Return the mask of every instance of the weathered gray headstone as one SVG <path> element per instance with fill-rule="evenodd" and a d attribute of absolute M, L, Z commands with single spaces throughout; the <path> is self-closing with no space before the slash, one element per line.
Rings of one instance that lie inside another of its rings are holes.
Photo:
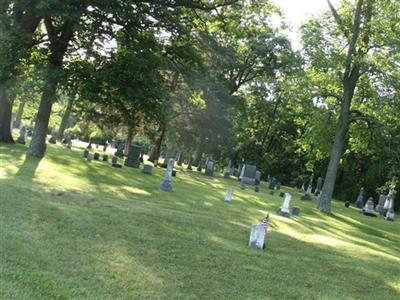
<path fill-rule="evenodd" d="M 233 192 L 233 188 L 231 187 L 227 188 L 227 189 L 225 193 L 225 197 L 224 202 L 226 202 L 231 203 L 232 199 Z"/>
<path fill-rule="evenodd" d="M 115 153 L 113 154 L 118 157 L 123 157 L 124 155 L 124 144 L 122 142 L 118 142 L 117 144 L 116 142 L 116 147 L 117 149 Z"/>
<path fill-rule="evenodd" d="M 153 166 L 146 164 L 143 166 L 143 173 L 145 174 L 152 175 L 152 172 Z"/>
<path fill-rule="evenodd" d="M 254 224 L 251 226 L 251 230 L 249 242 L 249 246 L 250 248 L 254 248 L 262 250 L 264 247 L 265 237 L 266 233 L 266 229 L 263 225 L 259 224 Z"/>
<path fill-rule="evenodd" d="M 363 198 L 364 196 L 363 197 L 364 192 L 364 188 L 362 187 L 360 190 L 360 192 L 355 203 L 357 208 L 358 208 L 362 209 L 364 206 Z"/>
<path fill-rule="evenodd" d="M 118 163 L 118 157 L 117 156 L 113 156 L 112 159 L 112 164 L 114 164 Z"/>
<path fill-rule="evenodd" d="M 135 168 L 139 168 L 140 164 L 140 160 L 139 159 L 142 147 L 138 145 L 132 144 L 134 145 L 130 145 L 128 155 L 126 160 L 125 161 L 124 165 L 130 167 Z"/>
<path fill-rule="evenodd" d="M 94 158 L 93 159 L 97 161 L 99 160 L 100 156 L 101 155 L 97 152 L 94 153 Z"/>
<path fill-rule="evenodd" d="M 385 202 L 383 208 L 384 216 L 390 210 L 392 210 L 394 205 L 394 200 L 396 193 L 395 189 L 394 191 L 394 185 L 390 190 L 385 200 Z"/>
<path fill-rule="evenodd" d="M 318 177 L 317 181 L 317 185 L 315 189 L 314 193 L 317 197 L 321 192 L 322 188 L 322 184 L 323 180 L 322 177 Z"/>
<path fill-rule="evenodd" d="M 256 171 L 254 181 L 254 186 L 255 192 L 259 192 L 259 188 L 261 180 L 261 173 L 260 171 Z"/>
<path fill-rule="evenodd" d="M 85 148 L 83 155 L 84 158 L 87 158 L 89 154 L 89 151 L 86 149 Z"/>
<path fill-rule="evenodd" d="M 103 161 L 108 162 L 108 155 L 104 154 L 102 160 Z"/>
<path fill-rule="evenodd" d="M 231 170 L 232 166 L 231 167 L 232 162 L 233 161 L 229 160 L 228 165 L 225 169 L 224 172 L 224 178 L 229 178 L 231 174 Z"/>
<path fill-rule="evenodd" d="M 394 221 L 395 219 L 395 214 L 393 209 L 391 209 L 386 212 L 385 220 L 390 221 Z"/>
<path fill-rule="evenodd" d="M 364 215 L 371 216 L 375 217 L 376 215 L 375 211 L 374 210 L 374 204 L 373 199 L 371 196 L 366 203 L 364 208 L 363 209 L 363 213 Z"/>
<path fill-rule="evenodd" d="M 20 127 L 19 136 L 16 142 L 19 144 L 25 144 L 26 142 L 26 130 L 25 126 Z"/>
<path fill-rule="evenodd" d="M 205 175 L 208 176 L 213 176 L 214 170 L 214 161 L 210 160 L 208 160 L 205 167 Z"/>
<path fill-rule="evenodd" d="M 56 144 L 57 138 L 57 132 L 53 129 L 51 133 L 51 138 L 49 139 L 49 143 L 54 144 Z"/>
<path fill-rule="evenodd" d="M 313 173 L 310 177 L 310 178 L 309 182 L 308 187 L 304 195 L 304 196 L 301 197 L 301 200 L 311 201 L 312 199 L 312 188 L 313 178 L 314 174 Z"/>
<path fill-rule="evenodd" d="M 162 183 L 161 184 L 161 190 L 169 192 L 172 191 L 172 172 L 174 167 L 174 163 L 175 161 L 172 157 L 168 162 L 166 174 Z"/>
<path fill-rule="evenodd" d="M 300 207 L 292 207 L 291 214 L 294 216 L 299 216 L 300 212 Z"/>
<path fill-rule="evenodd" d="M 386 195 L 381 194 L 379 197 L 378 203 L 376 207 L 375 208 L 376 210 L 380 215 L 384 215 L 385 213 L 384 206 L 386 199 Z"/>

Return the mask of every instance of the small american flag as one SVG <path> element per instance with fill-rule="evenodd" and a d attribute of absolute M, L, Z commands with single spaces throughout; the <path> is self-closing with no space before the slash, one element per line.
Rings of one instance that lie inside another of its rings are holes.
<path fill-rule="evenodd" d="M 269 223 L 269 214 L 267 214 L 267 216 L 261 221 L 261 225 L 266 229 L 268 229 Z"/>

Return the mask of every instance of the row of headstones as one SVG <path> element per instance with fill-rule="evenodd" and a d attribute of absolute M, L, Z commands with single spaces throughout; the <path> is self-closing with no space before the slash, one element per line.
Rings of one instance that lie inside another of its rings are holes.
<path fill-rule="evenodd" d="M 380 195 L 378 203 L 375 207 L 373 197 L 369 197 L 366 203 L 364 205 L 364 188 L 361 188 L 355 204 L 357 208 L 361 209 L 361 211 L 364 215 L 369 216 L 376 217 L 379 213 L 379 215 L 384 216 L 384 219 L 390 221 L 394 221 L 395 217 L 394 208 L 394 201 L 396 193 L 394 185 L 389 191 L 388 195 Z M 350 206 L 350 202 L 346 202 L 346 207 Z"/>
<path fill-rule="evenodd" d="M 16 142 L 19 144 L 26 144 L 26 138 L 28 137 L 32 137 L 33 135 L 33 127 L 31 127 L 21 126 L 19 130 L 19 136 Z M 62 142 L 63 144 L 67 144 L 67 147 L 70 148 L 72 147 L 72 138 L 70 133 L 66 131 L 64 138 Z M 49 140 L 49 143 L 54 144 L 56 144 L 57 140 L 57 133 L 54 129 L 51 133 L 51 136 Z"/>
<path fill-rule="evenodd" d="M 322 185 L 323 181 L 322 177 L 318 177 L 316 187 L 313 192 L 313 182 L 314 174 L 311 174 L 310 179 L 309 177 L 308 183 L 304 183 L 302 186 L 302 190 L 305 192 L 303 196 L 302 195 L 301 200 L 306 201 L 311 201 L 312 199 L 312 195 L 319 196 L 322 190 Z M 307 188 L 304 187 L 307 185 Z"/>

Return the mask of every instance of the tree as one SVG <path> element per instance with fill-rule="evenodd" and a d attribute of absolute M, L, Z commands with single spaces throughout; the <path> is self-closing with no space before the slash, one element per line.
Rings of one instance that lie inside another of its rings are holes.
<path fill-rule="evenodd" d="M 40 22 L 40 18 L 36 12 L 39 1 L 33 0 L 1 1 L 0 8 L 0 142 L 10 143 L 14 143 L 10 126 L 12 115 L 12 105 L 13 101 L 9 96 L 9 90 L 13 87 L 15 77 L 18 72 L 17 68 L 21 59 L 27 57 L 31 48 L 35 42 L 35 32 Z"/>
<path fill-rule="evenodd" d="M 356 0 L 353 6 L 351 2 L 343 1 L 339 11 L 328 1 L 331 15 L 312 20 L 304 27 L 305 54 L 309 64 L 308 69 L 315 73 L 314 78 L 322 84 L 316 87 L 317 92 L 316 96 L 326 98 L 319 104 L 331 109 L 334 116 L 337 120 L 331 151 L 323 188 L 318 203 L 319 210 L 327 213 L 331 213 L 331 201 L 337 177 L 339 165 L 343 154 L 348 146 L 351 124 L 361 119 L 366 120 L 363 113 L 355 109 L 354 99 L 365 100 L 365 83 L 374 78 L 379 68 L 375 68 L 373 61 L 383 52 L 387 54 L 388 59 L 391 55 L 387 50 L 388 44 L 393 43 L 392 39 L 382 40 L 383 36 L 390 36 L 390 28 L 399 21 L 394 12 L 399 10 L 398 2 L 389 0 L 385 1 L 363 0 Z M 379 93 L 379 88 L 373 88 Z"/>

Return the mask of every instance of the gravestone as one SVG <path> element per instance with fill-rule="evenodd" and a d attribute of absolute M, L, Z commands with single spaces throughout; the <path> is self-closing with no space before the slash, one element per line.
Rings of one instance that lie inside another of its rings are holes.
<path fill-rule="evenodd" d="M 174 165 L 174 161 L 175 162 L 173 158 L 170 158 L 168 162 L 166 174 L 163 181 L 160 186 L 161 190 L 169 192 L 173 191 L 172 190 L 172 173 Z"/>
<path fill-rule="evenodd" d="M 227 189 L 225 193 L 225 197 L 224 202 L 226 202 L 231 203 L 232 201 L 233 189 L 234 188 L 231 187 L 227 188 Z"/>
<path fill-rule="evenodd" d="M 177 173 L 177 171 L 178 170 L 174 169 L 172 171 L 172 177 L 176 177 Z"/>
<path fill-rule="evenodd" d="M 72 140 L 69 140 L 67 144 L 67 148 L 71 149 L 72 147 Z"/>
<path fill-rule="evenodd" d="M 32 137 L 33 135 L 33 128 L 32 127 L 28 127 L 27 131 L 27 135 L 28 137 Z"/>
<path fill-rule="evenodd" d="M 255 192 L 259 192 L 259 188 L 261 180 L 261 173 L 260 171 L 256 171 L 254 181 L 254 188 Z"/>
<path fill-rule="evenodd" d="M 146 164 L 143 166 L 143 173 L 145 174 L 152 175 L 152 172 L 153 166 Z"/>
<path fill-rule="evenodd" d="M 394 187 L 392 187 L 389 192 L 385 200 L 385 202 L 383 208 L 384 215 L 386 215 L 388 211 L 393 209 L 395 194 L 396 196 L 396 190 L 395 192 Z"/>
<path fill-rule="evenodd" d="M 104 154 L 102 160 L 102 161 L 107 162 L 108 162 L 108 155 Z"/>
<path fill-rule="evenodd" d="M 25 144 L 26 142 L 26 130 L 25 126 L 20 127 L 19 136 L 16 142 L 19 144 Z"/>
<path fill-rule="evenodd" d="M 243 164 L 239 164 L 239 166 L 237 170 L 236 176 L 236 178 L 237 176 L 240 181 L 241 171 L 242 173 Z"/>
<path fill-rule="evenodd" d="M 89 154 L 89 152 L 86 148 L 83 153 L 83 158 L 87 158 Z"/>
<path fill-rule="evenodd" d="M 393 209 L 389 209 L 391 210 L 388 210 L 385 217 L 384 218 L 385 220 L 390 221 L 394 221 L 395 219 L 395 214 Z"/>
<path fill-rule="evenodd" d="M 254 185 L 255 177 L 257 169 L 256 166 L 252 165 L 248 165 L 247 164 L 243 165 L 241 170 L 241 174 L 239 178 L 241 182 L 241 184 L 247 184 Z"/>
<path fill-rule="evenodd" d="M 278 180 L 275 186 L 275 189 L 280 190 L 281 186 L 281 184 Z"/>
<path fill-rule="evenodd" d="M 139 159 L 141 151 L 141 146 L 134 144 L 132 145 L 130 145 L 128 155 L 126 160 L 125 161 L 124 165 L 128 167 L 137 168 L 139 168 L 140 164 L 140 160 Z"/>
<path fill-rule="evenodd" d="M 94 153 L 94 158 L 93 159 L 97 161 L 99 160 L 100 156 L 101 155 L 97 152 Z"/>
<path fill-rule="evenodd" d="M 197 168 L 197 171 L 200 172 L 202 171 L 202 163 L 200 160 Z"/>
<path fill-rule="evenodd" d="M 292 207 L 291 214 L 294 216 L 299 216 L 300 212 L 300 207 Z"/>
<path fill-rule="evenodd" d="M 119 141 L 120 142 L 116 143 L 116 147 L 117 149 L 115 153 L 114 154 L 115 156 L 120 157 L 120 158 L 124 156 L 124 145 L 123 143 Z"/>
<path fill-rule="evenodd" d="M 272 190 L 276 189 L 276 186 L 278 182 L 276 178 L 275 177 L 271 177 L 270 180 L 269 189 Z"/>
<path fill-rule="evenodd" d="M 285 193 L 284 199 L 281 207 L 279 208 L 277 213 L 281 216 L 288 217 L 290 217 L 290 206 L 289 208 L 290 202 L 292 197 L 291 194 L 287 193 Z"/>
<path fill-rule="evenodd" d="M 210 160 L 208 160 L 205 166 L 205 175 L 208 176 L 213 176 L 214 170 L 214 161 Z"/>
<path fill-rule="evenodd" d="M 260 249 L 260 250 L 264 249 L 265 240 L 266 230 L 267 230 L 266 227 L 261 224 L 254 224 L 251 226 L 251 230 L 249 242 L 249 247 L 251 248 Z"/>
<path fill-rule="evenodd" d="M 92 155 L 90 152 L 87 157 L 86 156 L 87 161 L 91 162 L 92 160 Z"/>
<path fill-rule="evenodd" d="M 345 206 L 346 208 L 350 207 L 350 202 L 348 201 L 345 202 Z"/>
<path fill-rule="evenodd" d="M 321 192 L 322 188 L 322 184 L 323 180 L 322 177 L 318 177 L 317 181 L 317 185 L 315 189 L 314 193 L 317 197 Z"/>
<path fill-rule="evenodd" d="M 308 187 L 305 193 L 301 198 L 301 200 L 310 201 L 312 200 L 312 188 L 313 178 L 314 174 L 313 173 L 310 177 L 310 178 L 309 182 Z"/>
<path fill-rule="evenodd" d="M 360 192 L 355 203 L 356 207 L 362 209 L 364 206 L 363 198 L 364 196 L 363 197 L 364 192 L 364 188 L 362 187 L 360 190 Z"/>
<path fill-rule="evenodd" d="M 224 172 L 224 178 L 230 178 L 231 172 L 232 165 L 231 167 L 232 162 L 233 161 L 229 160 L 228 165 L 225 169 Z"/>
<path fill-rule="evenodd" d="M 192 159 L 189 159 L 188 166 L 187 165 L 187 170 L 192 170 Z"/>
<path fill-rule="evenodd" d="M 379 197 L 378 203 L 376 207 L 375 208 L 377 212 L 381 215 L 384 215 L 385 213 L 384 209 L 384 205 L 386 200 L 386 195 L 381 194 Z"/>
<path fill-rule="evenodd" d="M 118 163 L 118 157 L 117 156 L 113 156 L 112 159 L 112 164 L 114 164 Z"/>
<path fill-rule="evenodd" d="M 57 132 L 53 129 L 51 133 L 51 136 L 49 140 L 49 143 L 54 144 L 56 144 L 57 138 Z"/>
<path fill-rule="evenodd" d="M 373 199 L 371 196 L 366 203 L 362 211 L 363 214 L 368 216 L 372 216 L 375 217 L 376 215 L 375 211 L 374 210 L 374 204 Z"/>

